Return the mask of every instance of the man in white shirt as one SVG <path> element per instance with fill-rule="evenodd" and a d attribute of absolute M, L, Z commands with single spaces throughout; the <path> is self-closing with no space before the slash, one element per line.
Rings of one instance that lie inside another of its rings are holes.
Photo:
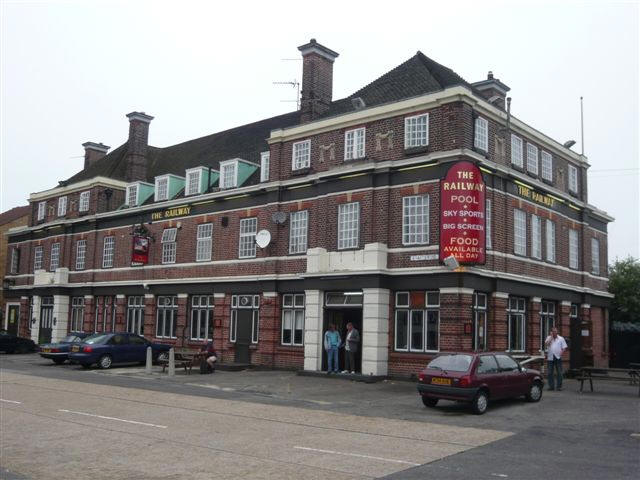
<path fill-rule="evenodd" d="M 564 338 L 558 334 L 557 328 L 553 327 L 549 336 L 545 339 L 545 346 L 547 350 L 548 372 L 548 390 L 554 390 L 554 369 L 557 379 L 557 390 L 562 390 L 562 381 L 563 377 L 562 364 L 562 354 L 567 348 L 567 344 Z"/>

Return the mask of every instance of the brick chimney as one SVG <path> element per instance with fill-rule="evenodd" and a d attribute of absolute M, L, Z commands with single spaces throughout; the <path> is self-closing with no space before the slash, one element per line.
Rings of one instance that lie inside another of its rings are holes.
<path fill-rule="evenodd" d="M 130 182 L 147 180 L 147 153 L 149 125 L 151 121 L 154 117 L 147 115 L 143 112 L 132 112 L 126 115 L 129 119 L 130 123 L 129 134 L 126 158 L 126 180 Z"/>
<path fill-rule="evenodd" d="M 82 144 L 85 150 L 84 165 L 84 169 L 86 169 L 106 155 L 110 147 L 100 143 L 86 142 Z"/>
<path fill-rule="evenodd" d="M 476 88 L 485 99 L 495 106 L 503 110 L 505 109 L 505 103 L 506 95 L 510 88 L 499 80 L 494 78 L 492 71 L 489 71 L 486 80 L 472 83 L 472 86 Z"/>
<path fill-rule="evenodd" d="M 307 122 L 313 120 L 323 113 L 327 111 L 332 100 L 333 66 L 334 60 L 340 55 L 318 43 L 312 38 L 309 43 L 298 47 L 303 57 L 303 70 L 301 100 L 301 122 Z"/>

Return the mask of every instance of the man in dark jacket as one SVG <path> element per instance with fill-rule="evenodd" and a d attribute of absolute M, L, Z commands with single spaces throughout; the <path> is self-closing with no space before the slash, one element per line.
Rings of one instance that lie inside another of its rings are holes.
<path fill-rule="evenodd" d="M 201 347 L 201 354 L 205 360 L 201 365 L 206 368 L 207 373 L 211 373 L 215 372 L 214 364 L 217 361 L 218 355 L 215 350 L 212 341 L 209 342 Z M 201 369 L 201 373 L 205 373 Z"/>
<path fill-rule="evenodd" d="M 348 373 L 355 374 L 355 354 L 358 350 L 358 346 L 360 339 L 359 332 L 354 328 L 352 323 L 350 321 L 347 325 L 347 334 L 345 340 L 345 370 L 341 373 Z"/>

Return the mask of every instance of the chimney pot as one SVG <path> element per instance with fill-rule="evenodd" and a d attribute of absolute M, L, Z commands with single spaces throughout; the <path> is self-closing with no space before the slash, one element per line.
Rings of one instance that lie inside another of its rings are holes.
<path fill-rule="evenodd" d="M 493 76 L 493 72 L 491 71 L 489 71 L 487 77 L 488 80 L 492 80 L 494 78 Z"/>
<path fill-rule="evenodd" d="M 332 99 L 333 67 L 333 62 L 340 54 L 318 43 L 315 38 L 311 38 L 309 43 L 303 45 L 298 48 L 303 58 L 303 72 L 301 98 L 301 122 L 306 122 L 315 119 L 329 109 Z"/>
<path fill-rule="evenodd" d="M 488 79 L 472 83 L 473 87 L 480 93 L 480 95 L 493 105 L 503 110 L 505 109 L 505 103 L 506 95 L 510 88 L 495 77 L 492 71 L 488 71 L 487 78 Z"/>
<path fill-rule="evenodd" d="M 126 180 L 130 182 L 137 181 L 147 181 L 147 154 L 149 125 L 153 117 L 142 112 L 136 112 L 134 111 L 126 115 L 130 123 L 126 159 Z"/>
<path fill-rule="evenodd" d="M 84 163 L 84 169 L 86 169 L 105 156 L 110 148 L 110 147 L 100 143 L 90 142 L 90 141 L 82 144 L 85 150 Z"/>

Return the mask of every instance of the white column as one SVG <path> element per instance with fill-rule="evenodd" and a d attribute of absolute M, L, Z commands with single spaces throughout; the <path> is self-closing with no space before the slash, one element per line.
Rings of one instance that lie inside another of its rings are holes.
<path fill-rule="evenodd" d="M 304 359 L 304 370 L 320 371 L 322 367 L 322 350 L 323 346 L 322 341 L 323 315 L 323 292 L 319 290 L 305 290 L 305 316 Z"/>
<path fill-rule="evenodd" d="M 363 315 L 362 338 L 362 375 L 387 375 L 388 371 L 388 350 L 389 316 L 390 292 L 388 289 L 370 288 L 363 288 Z"/>
<path fill-rule="evenodd" d="M 69 297 L 65 295 L 54 295 L 53 320 L 55 323 L 52 327 L 52 343 L 58 342 L 67 335 L 69 314 Z"/>
<path fill-rule="evenodd" d="M 33 307 L 32 316 L 35 321 L 34 323 L 31 323 L 32 319 L 29 319 L 31 331 L 31 338 L 35 343 L 39 343 L 38 342 L 40 319 L 41 297 L 33 295 Z"/>

